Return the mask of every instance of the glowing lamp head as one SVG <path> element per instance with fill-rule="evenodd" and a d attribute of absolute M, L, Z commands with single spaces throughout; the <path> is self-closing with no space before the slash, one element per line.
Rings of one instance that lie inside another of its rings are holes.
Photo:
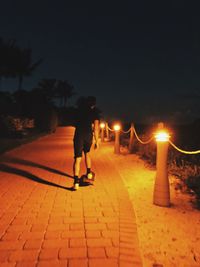
<path fill-rule="evenodd" d="M 155 138 L 157 142 L 165 142 L 169 141 L 170 135 L 165 131 L 160 131 L 155 134 Z"/>
<path fill-rule="evenodd" d="M 119 124 L 115 124 L 113 127 L 113 128 L 115 131 L 119 131 L 121 128 Z"/>
<path fill-rule="evenodd" d="M 105 123 L 103 122 L 100 123 L 100 128 L 103 129 L 105 128 Z"/>

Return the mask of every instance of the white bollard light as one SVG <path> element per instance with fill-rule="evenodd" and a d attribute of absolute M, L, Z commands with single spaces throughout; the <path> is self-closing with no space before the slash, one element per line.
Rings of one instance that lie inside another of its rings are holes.
<path fill-rule="evenodd" d="M 115 137 L 114 152 L 115 154 L 119 154 L 120 152 L 120 130 L 121 128 L 119 124 L 115 124 L 113 128 L 114 128 L 115 133 Z"/>
<path fill-rule="evenodd" d="M 100 123 L 101 135 L 101 142 L 104 142 L 104 137 L 105 127 L 105 123 L 103 122 Z"/>
<path fill-rule="evenodd" d="M 170 192 L 168 174 L 167 166 L 168 146 L 168 142 L 170 137 L 166 130 L 164 128 L 163 122 L 158 125 L 158 131 L 155 135 L 155 137 L 157 144 L 157 148 L 156 169 L 156 175 L 154 188 L 153 201 L 154 204 L 160 206 L 166 207 L 170 206 Z"/>

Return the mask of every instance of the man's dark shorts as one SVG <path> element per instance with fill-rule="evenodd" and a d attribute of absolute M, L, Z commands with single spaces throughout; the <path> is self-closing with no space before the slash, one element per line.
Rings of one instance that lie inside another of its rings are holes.
<path fill-rule="evenodd" d="M 82 133 L 78 132 L 80 133 L 76 133 L 74 137 L 74 157 L 82 157 L 82 152 L 87 153 L 89 152 L 91 147 L 92 143 L 93 136 L 92 133 Z"/>

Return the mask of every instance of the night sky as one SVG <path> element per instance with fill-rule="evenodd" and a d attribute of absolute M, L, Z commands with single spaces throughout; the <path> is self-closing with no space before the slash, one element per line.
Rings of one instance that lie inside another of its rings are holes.
<path fill-rule="evenodd" d="M 198 7 L 193 5 L 192 1 L 117 1 L 94 1 L 89 4 L 84 1 L 75 1 L 59 0 L 55 1 L 39 0 L 32 1 L 28 0 L 1 1 L 0 10 L 0 36 L 5 40 L 15 38 L 19 46 L 26 47 L 31 47 L 33 51 L 33 61 L 43 57 L 44 60 L 40 67 L 29 77 L 25 78 L 23 88 L 28 90 L 37 86 L 39 80 L 48 78 L 65 79 L 74 85 L 77 95 L 71 99 L 69 105 L 73 105 L 78 96 L 96 95 L 98 104 L 103 111 L 105 118 L 111 118 L 144 122 L 156 122 L 160 120 L 166 120 L 172 122 L 189 122 L 200 117 L 200 23 L 198 11 Z M 17 88 L 17 80 L 4 80 L 1 86 L 3 90 L 13 90 Z"/>

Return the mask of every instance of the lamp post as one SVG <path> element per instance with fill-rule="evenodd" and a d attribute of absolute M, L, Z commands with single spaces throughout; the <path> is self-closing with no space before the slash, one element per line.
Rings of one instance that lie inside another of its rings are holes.
<path fill-rule="evenodd" d="M 100 123 L 101 135 L 101 142 L 104 142 L 104 137 L 105 123 L 103 122 Z"/>
<path fill-rule="evenodd" d="M 167 207 L 170 206 L 170 194 L 169 183 L 167 167 L 168 144 L 169 139 L 169 135 L 164 128 L 164 124 L 159 122 L 158 127 L 158 131 L 155 135 L 155 137 L 157 144 L 157 148 L 156 169 L 156 175 L 154 189 L 153 202 L 155 205 Z"/>
<path fill-rule="evenodd" d="M 120 130 L 121 128 L 119 124 L 115 124 L 113 128 L 114 128 L 115 133 L 115 137 L 114 152 L 115 154 L 119 154 L 120 152 Z"/>
<path fill-rule="evenodd" d="M 134 135 L 134 126 L 132 122 L 131 124 L 130 136 L 129 143 L 129 148 L 128 146 L 130 153 L 133 149 Z"/>
<path fill-rule="evenodd" d="M 106 137 L 106 141 L 109 141 L 110 140 L 109 131 L 108 123 L 106 121 L 105 125 Z"/>

